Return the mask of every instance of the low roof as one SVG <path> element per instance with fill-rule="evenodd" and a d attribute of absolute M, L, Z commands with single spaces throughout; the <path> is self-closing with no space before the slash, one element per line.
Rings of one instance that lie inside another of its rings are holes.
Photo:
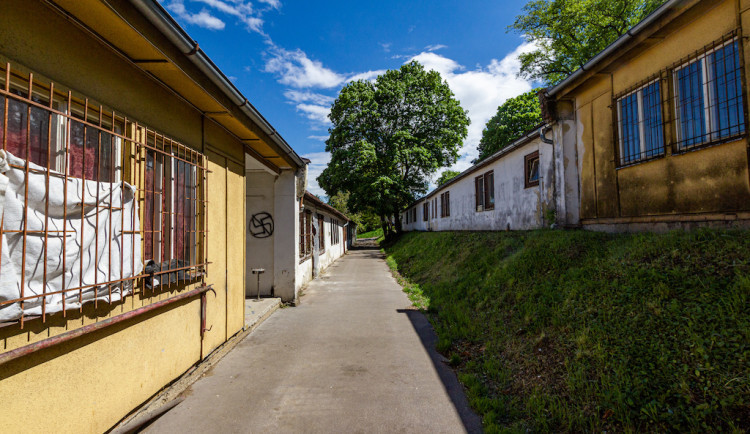
<path fill-rule="evenodd" d="M 493 163 L 513 151 L 529 143 L 533 140 L 540 136 L 541 129 L 545 128 L 546 123 L 541 123 L 509 145 L 496 152 L 465 170 L 447 182 L 437 187 L 432 191 L 411 203 L 407 208 L 411 208 L 420 202 L 428 199 L 435 195 L 442 190 L 464 178 L 469 176 L 483 168 Z"/>
<path fill-rule="evenodd" d="M 352 221 L 347 216 L 331 206 L 325 203 L 316 196 L 308 191 L 305 191 L 303 202 L 304 204 L 309 203 L 313 204 L 316 208 L 320 208 L 325 210 L 329 213 L 341 218 L 342 219 L 347 222 Z"/>
<path fill-rule="evenodd" d="M 173 91 L 198 110 L 237 137 L 246 151 L 272 169 L 304 167 L 304 163 L 291 147 L 219 69 L 188 34 L 166 11 L 156 0 L 130 0 L 126 2 L 110 2 L 87 0 L 55 0 L 54 4 L 48 3 L 85 31 L 116 52 L 126 60 Z"/>

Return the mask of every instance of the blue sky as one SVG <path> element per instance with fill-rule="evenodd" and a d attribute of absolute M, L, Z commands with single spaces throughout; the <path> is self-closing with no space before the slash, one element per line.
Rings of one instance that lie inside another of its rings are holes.
<path fill-rule="evenodd" d="M 461 171 L 470 166 L 484 125 L 506 99 L 532 89 L 533 84 L 518 77 L 518 53 L 531 48 L 519 35 L 505 31 L 520 12 L 525 0 L 497 1 L 474 0 L 470 2 L 442 0 L 421 1 L 328 1 L 324 2 L 271 0 L 160 0 L 163 5 L 242 92 L 271 123 L 299 154 L 312 160 L 308 187 L 314 194 L 325 195 L 314 180 L 327 163 L 328 157 L 324 150 L 329 125 L 326 115 L 339 90 L 349 81 L 355 79 L 372 79 L 387 69 L 394 69 L 413 59 L 441 73 L 464 108 L 468 110 L 472 122 L 458 162 L 453 168 Z"/>

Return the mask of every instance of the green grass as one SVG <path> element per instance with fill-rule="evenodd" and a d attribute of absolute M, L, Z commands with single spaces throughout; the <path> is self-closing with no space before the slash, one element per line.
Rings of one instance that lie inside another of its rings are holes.
<path fill-rule="evenodd" d="M 539 231 L 529 232 L 461 233 L 408 233 L 393 244 L 384 246 L 391 266 L 415 305 L 426 311 L 438 334 L 438 348 L 456 368 L 473 408 L 482 416 L 486 432 L 511 431 L 748 431 L 750 425 L 750 231 L 713 231 L 614 235 L 581 231 Z"/>
<path fill-rule="evenodd" d="M 383 235 L 383 230 L 382 228 L 378 228 L 378 229 L 364 233 L 360 234 L 357 234 L 357 238 L 381 238 Z"/>

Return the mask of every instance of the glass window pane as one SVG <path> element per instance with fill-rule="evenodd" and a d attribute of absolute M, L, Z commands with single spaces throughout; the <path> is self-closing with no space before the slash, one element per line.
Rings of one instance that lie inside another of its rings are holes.
<path fill-rule="evenodd" d="M 642 108 L 643 118 L 642 127 L 644 131 L 645 158 L 649 158 L 661 154 L 663 149 L 663 139 L 660 86 L 658 81 L 642 89 Z"/>
<path fill-rule="evenodd" d="M 682 68 L 677 71 L 677 101 L 679 109 L 679 122 L 678 126 L 680 134 L 680 141 L 681 147 L 687 147 L 705 142 L 706 133 L 705 126 L 705 120 L 702 67 L 702 58 Z"/>
<path fill-rule="evenodd" d="M 622 154 L 621 158 L 623 165 L 638 159 L 640 152 L 640 137 L 638 127 L 637 92 L 625 97 L 620 100 L 620 112 L 621 120 L 620 124 L 622 139 Z"/>
<path fill-rule="evenodd" d="M 743 100 L 742 96 L 738 45 L 736 41 L 717 50 L 709 56 L 710 68 L 714 79 L 712 88 L 713 98 L 712 116 L 714 121 L 712 129 L 718 139 L 743 133 L 745 132 Z"/>

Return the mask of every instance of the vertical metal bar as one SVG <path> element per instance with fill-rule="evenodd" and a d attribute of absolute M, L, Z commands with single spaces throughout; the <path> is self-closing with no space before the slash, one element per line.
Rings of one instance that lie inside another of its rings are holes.
<path fill-rule="evenodd" d="M 3 115 L 3 138 L 2 149 L 5 150 L 6 149 L 8 130 L 7 126 L 8 112 L 8 97 L 3 97 L 4 112 Z M 7 92 L 9 87 L 10 65 L 9 63 L 6 63 L 6 71 L 5 91 Z M 0 240 L 2 239 L 3 235 L 4 220 L 4 216 L 0 215 Z M 2 253 L 2 243 L 0 242 L 0 258 Z"/>
<path fill-rule="evenodd" d="M 126 235 L 124 232 L 125 228 L 124 223 L 124 214 L 125 210 L 124 205 L 124 192 L 121 191 L 121 211 L 120 215 L 121 221 L 121 238 L 122 240 L 120 244 L 120 279 L 124 279 L 124 243 Z M 127 140 L 122 139 L 121 162 L 121 173 L 120 188 L 124 190 L 124 171 L 125 159 L 123 154 L 126 147 L 127 146 L 132 148 L 132 144 L 129 144 Z M 127 117 L 123 117 L 123 127 L 122 134 L 125 138 L 128 137 L 128 126 Z M 132 155 L 132 149 L 129 149 L 129 154 Z M 135 282 L 132 282 L 134 291 L 135 288 Z M 127 284 L 123 281 L 122 288 Z M 133 227 L 130 232 L 134 232 Z"/>
<path fill-rule="evenodd" d="M 96 164 L 94 171 L 94 181 L 96 185 L 95 220 L 95 239 L 94 280 L 94 302 L 95 308 L 98 307 L 99 287 L 99 282 L 98 278 L 99 274 L 98 240 L 99 230 L 99 217 L 101 212 L 100 205 L 101 169 L 101 138 L 102 134 L 101 130 L 96 130 L 97 139 Z M 101 127 L 102 121 L 102 107 L 100 104 L 99 109 L 99 117 L 98 121 L 99 127 Z M 109 294 L 111 297 L 111 288 Z"/>
<path fill-rule="evenodd" d="M 67 100 L 66 123 L 66 129 L 64 153 L 63 186 L 63 235 L 62 244 L 63 248 L 62 261 L 62 291 L 62 307 L 63 317 L 66 317 L 66 300 L 67 296 L 66 277 L 67 270 L 66 265 L 67 218 L 68 190 L 67 188 L 69 175 L 69 151 L 71 140 L 71 126 L 72 92 L 68 90 Z"/>
<path fill-rule="evenodd" d="M 134 136 L 135 151 L 134 155 L 135 159 L 135 171 L 134 178 L 136 189 L 136 196 L 142 196 L 142 191 L 140 188 L 141 185 L 140 180 L 140 148 L 139 143 L 141 139 L 139 127 L 137 122 L 134 122 Z M 135 268 L 135 220 L 136 216 L 135 211 L 137 207 L 133 206 L 131 212 L 131 272 L 134 272 Z M 140 204 L 140 197 L 134 197 L 134 203 Z M 142 286 L 141 290 L 143 291 L 145 287 L 145 284 L 142 279 Z M 135 282 L 133 282 L 134 288 L 135 286 Z"/>
<path fill-rule="evenodd" d="M 43 283 L 42 290 L 43 290 L 42 305 L 42 322 L 46 323 L 46 299 L 47 277 L 47 269 L 48 243 L 49 221 L 50 180 L 51 163 L 52 123 L 53 116 L 51 110 L 48 113 L 48 126 L 47 149 L 47 172 L 45 175 L 45 212 L 44 235 Z M 49 108 L 53 110 L 54 90 L 54 83 L 50 83 L 49 94 Z"/>
<path fill-rule="evenodd" d="M 115 113 L 113 109 L 111 124 L 111 133 L 109 137 L 109 153 L 110 157 L 109 172 L 109 185 L 110 189 L 109 198 L 109 203 L 110 213 L 108 217 L 109 228 L 107 241 L 108 255 L 108 281 L 112 281 L 112 275 L 111 271 L 112 265 L 112 251 L 111 247 L 116 237 L 113 233 L 112 225 L 113 217 L 113 200 L 115 176 L 115 145 L 116 141 L 115 136 Z M 124 282 L 120 282 L 120 301 L 124 296 Z M 122 200 L 123 192 L 120 188 L 120 211 L 122 214 L 123 205 Z M 112 304 L 111 287 L 109 284 L 109 304 Z"/>
<path fill-rule="evenodd" d="M 81 259 L 79 262 L 80 267 L 79 284 L 80 285 L 78 293 L 79 297 L 79 310 L 82 314 L 83 308 L 82 292 L 83 282 L 83 276 L 84 272 L 83 267 L 83 256 L 84 258 L 83 246 L 85 242 L 85 207 L 86 174 L 86 155 L 88 135 L 88 128 L 85 124 L 88 120 L 88 97 L 85 99 L 83 119 L 84 123 L 82 123 L 83 129 L 82 154 L 81 161 L 82 159 L 81 201 L 81 219 L 80 223 L 81 227 L 80 233 L 81 239 L 81 247 L 79 253 Z"/>
<path fill-rule="evenodd" d="M 25 315 L 23 311 L 25 302 L 26 277 L 25 272 L 27 244 L 28 216 L 28 201 L 29 179 L 30 152 L 31 130 L 31 104 L 27 103 L 26 136 L 26 155 L 24 169 L 24 205 L 22 251 L 21 280 L 21 288 L 20 295 L 21 299 L 20 306 L 21 311 L 20 328 L 23 329 Z M 33 89 L 33 73 L 29 73 L 28 84 L 28 100 L 31 101 Z"/>

